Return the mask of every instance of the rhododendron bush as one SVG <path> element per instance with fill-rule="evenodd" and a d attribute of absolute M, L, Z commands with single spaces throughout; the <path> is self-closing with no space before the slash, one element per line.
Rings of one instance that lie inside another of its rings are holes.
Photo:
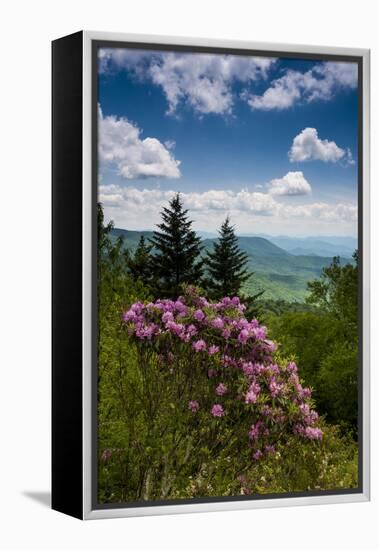
<path fill-rule="evenodd" d="M 238 297 L 229 298 L 213 303 L 198 295 L 194 289 L 188 288 L 186 295 L 176 300 L 158 300 L 145 305 L 140 302 L 134 303 L 124 316 L 128 332 L 136 340 L 145 374 L 149 376 L 149 368 L 156 362 L 169 382 L 180 385 L 180 398 L 175 405 L 180 408 L 187 407 L 194 415 L 203 410 L 202 420 L 206 422 L 206 417 L 226 418 L 228 424 L 242 419 L 248 426 L 246 438 L 255 458 L 260 458 L 264 453 L 273 452 L 275 444 L 293 434 L 306 439 L 317 440 L 322 438 L 322 431 L 317 426 L 318 414 L 311 407 L 311 390 L 301 386 L 294 361 L 282 366 L 274 361 L 275 343 L 267 339 L 266 327 L 260 326 L 256 318 L 249 322 L 244 316 L 245 307 Z"/>
<path fill-rule="evenodd" d="M 357 340 L 356 312 L 357 266 L 341 265 L 336 259 L 319 280 L 309 283 L 311 305 L 284 303 L 271 305 L 260 293 L 244 297 L 244 284 L 251 275 L 246 256 L 238 246 L 238 240 L 227 217 L 211 252 L 201 253 L 200 239 L 191 228 L 191 221 L 177 194 L 162 213 L 162 222 L 147 242 L 142 234 L 136 250 L 132 253 L 119 235 L 115 241 L 111 239 L 112 223 L 105 225 L 102 208 L 99 204 L 98 232 L 97 463 L 97 502 L 106 504 L 154 500 L 270 494 L 346 489 L 358 487 L 357 397 Z M 201 288 L 188 286 L 195 281 Z"/>
<path fill-rule="evenodd" d="M 184 472 L 190 480 L 208 468 L 208 462 L 223 464 L 234 472 L 234 480 L 244 487 L 247 473 L 261 461 L 270 460 L 284 448 L 293 445 L 317 446 L 323 436 L 316 411 L 312 407 L 311 390 L 302 386 L 295 363 L 276 359 L 276 344 L 267 338 L 267 329 L 255 319 L 249 321 L 245 316 L 245 307 L 238 298 L 225 298 L 217 302 L 210 302 L 192 287 L 188 287 L 183 295 L 176 300 L 158 300 L 150 303 L 136 302 L 123 314 L 124 329 L 135 346 L 141 386 L 137 391 L 142 404 L 147 435 L 147 453 L 150 463 L 144 482 L 144 498 L 175 496 L 178 489 L 176 476 Z"/>

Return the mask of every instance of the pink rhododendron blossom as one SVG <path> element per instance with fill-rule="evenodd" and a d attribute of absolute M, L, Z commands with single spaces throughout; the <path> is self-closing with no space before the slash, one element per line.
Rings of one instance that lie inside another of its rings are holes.
<path fill-rule="evenodd" d="M 199 401 L 194 400 L 190 400 L 188 404 L 188 408 L 192 413 L 196 413 L 199 410 L 200 406 L 198 402 Z"/>
<path fill-rule="evenodd" d="M 166 311 L 162 316 L 162 320 L 165 324 L 166 323 L 169 321 L 173 321 L 174 319 L 173 313 L 170 311 Z"/>
<path fill-rule="evenodd" d="M 166 327 L 169 331 L 178 336 L 182 334 L 184 330 L 184 325 L 177 323 L 173 321 L 169 321 L 166 323 Z"/>
<path fill-rule="evenodd" d="M 263 455 L 262 451 L 258 449 L 253 455 L 253 457 L 256 461 L 257 460 L 261 459 Z"/>
<path fill-rule="evenodd" d="M 133 321 L 137 318 L 137 315 L 135 311 L 131 310 L 127 311 L 129 312 L 124 313 L 123 318 L 124 322 Z"/>
<path fill-rule="evenodd" d="M 198 305 L 201 307 L 205 307 L 209 306 L 209 302 L 208 301 L 205 297 L 199 297 L 198 300 Z"/>
<path fill-rule="evenodd" d="M 316 427 L 307 426 L 304 431 L 304 435 L 309 439 L 316 440 L 321 440 L 323 435 L 322 430 Z"/>
<path fill-rule="evenodd" d="M 243 344 L 245 344 L 247 341 L 249 337 L 249 331 L 246 329 L 242 329 L 238 336 L 238 340 Z"/>
<path fill-rule="evenodd" d="M 266 328 L 264 327 L 258 327 L 260 328 L 256 328 L 253 333 L 256 338 L 261 340 L 265 339 L 266 335 Z"/>
<path fill-rule="evenodd" d="M 277 382 L 277 381 L 275 377 L 272 377 L 270 381 L 269 386 L 270 392 L 273 397 L 275 397 L 281 394 L 283 388 L 283 384 Z"/>
<path fill-rule="evenodd" d="M 222 396 L 227 393 L 228 389 L 226 385 L 222 383 L 221 383 L 216 387 L 215 392 L 217 395 Z"/>
<path fill-rule="evenodd" d="M 182 317 L 186 315 L 188 311 L 188 308 L 186 304 L 184 303 L 179 299 L 174 303 L 174 308 L 175 310 L 178 314 L 178 316 Z"/>
<path fill-rule="evenodd" d="M 225 340 L 228 340 L 230 338 L 231 334 L 231 330 L 229 328 L 225 328 L 222 332 L 222 335 Z"/>
<path fill-rule="evenodd" d="M 130 310 L 138 314 L 142 314 L 141 313 L 145 307 L 143 303 L 139 302 L 136 302 L 131 306 Z"/>
<path fill-rule="evenodd" d="M 198 352 L 206 350 L 207 347 L 205 341 L 201 339 L 194 342 L 192 346 L 195 351 Z"/>
<path fill-rule="evenodd" d="M 191 337 L 195 336 L 198 332 L 198 331 L 195 325 L 191 324 L 187 327 L 186 333 Z"/>
<path fill-rule="evenodd" d="M 232 320 L 231 323 L 232 326 L 237 330 L 247 329 L 247 330 L 251 328 L 255 328 L 255 324 L 253 322 L 249 322 L 246 318 L 242 317 L 242 318 Z"/>
<path fill-rule="evenodd" d="M 218 329 L 222 329 L 224 326 L 224 322 L 222 318 L 220 317 L 218 317 L 212 321 L 211 324 L 213 328 Z"/>
<path fill-rule="evenodd" d="M 303 417 L 303 422 L 308 426 L 313 426 L 318 419 L 318 415 L 316 411 L 313 411 L 307 403 L 302 403 L 299 405 L 299 409 Z"/>
<path fill-rule="evenodd" d="M 245 397 L 245 403 L 248 404 L 254 403 L 257 401 L 258 395 L 260 391 L 261 390 L 260 385 L 255 382 L 253 382 L 250 386 L 247 393 Z"/>
<path fill-rule="evenodd" d="M 293 362 L 289 362 L 287 366 L 287 371 L 291 373 L 297 373 L 297 367 L 295 363 Z"/>
<path fill-rule="evenodd" d="M 215 345 L 213 345 L 208 348 L 208 353 L 209 355 L 213 355 L 219 352 L 219 347 Z"/>
<path fill-rule="evenodd" d="M 249 438 L 254 440 L 258 439 L 262 425 L 262 423 L 263 422 L 259 421 L 255 424 L 251 425 L 249 433 Z"/>
<path fill-rule="evenodd" d="M 248 363 L 244 363 L 242 366 L 243 373 L 247 376 L 250 376 L 255 374 L 255 370 L 254 365 L 250 362 Z"/>
<path fill-rule="evenodd" d="M 149 325 L 145 325 L 139 324 L 137 327 L 136 331 L 136 335 L 141 339 L 146 339 L 150 340 L 157 329 L 157 326 L 153 324 Z"/>
<path fill-rule="evenodd" d="M 193 316 L 196 320 L 200 322 L 204 320 L 205 319 L 205 315 L 203 311 L 199 309 L 194 312 Z"/>
<path fill-rule="evenodd" d="M 224 416 L 225 413 L 223 408 L 222 405 L 218 404 L 215 404 L 212 406 L 211 413 L 214 417 L 220 417 Z"/>
<path fill-rule="evenodd" d="M 278 365 L 276 364 L 271 364 L 269 368 L 271 374 L 278 374 L 280 373 L 280 369 Z"/>
<path fill-rule="evenodd" d="M 274 342 L 270 340 L 266 340 L 266 343 L 268 351 L 271 353 L 275 352 L 277 349 L 277 344 Z"/>
<path fill-rule="evenodd" d="M 301 392 L 300 393 L 302 399 L 309 398 L 310 398 L 312 393 L 310 388 L 302 388 Z"/>
<path fill-rule="evenodd" d="M 226 367 L 236 367 L 237 365 L 237 361 L 231 357 L 227 355 L 223 355 L 222 360 L 222 364 Z"/>

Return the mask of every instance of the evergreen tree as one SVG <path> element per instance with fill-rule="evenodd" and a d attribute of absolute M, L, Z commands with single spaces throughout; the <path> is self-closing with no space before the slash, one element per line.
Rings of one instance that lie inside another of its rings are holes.
<path fill-rule="evenodd" d="M 97 208 L 97 230 L 98 244 L 97 248 L 98 278 L 98 286 L 104 285 L 104 278 L 111 280 L 111 284 L 115 285 L 116 278 L 122 278 L 127 276 L 128 266 L 130 259 L 129 252 L 125 247 L 123 238 L 120 234 L 114 241 L 110 237 L 114 225 L 112 221 L 105 225 L 104 222 L 104 215 L 102 206 L 99 202 Z"/>
<path fill-rule="evenodd" d="M 110 242 L 109 235 L 113 228 L 114 227 L 113 222 L 110 222 L 106 225 L 104 225 L 104 215 L 103 208 L 101 203 L 97 203 L 97 231 L 98 247 L 97 245 L 98 251 L 98 262 L 104 253 L 110 246 Z"/>
<path fill-rule="evenodd" d="M 230 223 L 229 217 L 227 217 L 220 228 L 218 241 L 214 242 L 212 251 L 208 251 L 205 261 L 208 274 L 206 285 L 211 298 L 219 299 L 225 296 L 233 296 L 238 295 L 243 284 L 251 275 L 247 268 L 248 260 L 248 255 L 239 249 L 238 243 L 238 239 L 235 234 L 234 227 Z"/>
<path fill-rule="evenodd" d="M 129 261 L 129 270 L 134 279 L 136 280 L 140 279 L 147 287 L 152 283 L 152 261 L 151 252 L 152 246 L 146 243 L 145 237 L 142 235 L 133 256 Z"/>
<path fill-rule="evenodd" d="M 188 211 L 184 207 L 178 192 L 169 203 L 169 207 L 164 207 L 162 213 L 162 223 L 157 225 L 159 230 L 155 231 L 151 242 L 155 250 L 152 260 L 152 267 L 157 294 L 161 297 L 176 297 L 181 294 L 181 284 L 200 284 L 203 273 L 203 262 L 199 257 L 201 250 L 200 239 L 192 229 L 192 221 L 188 219 Z"/>

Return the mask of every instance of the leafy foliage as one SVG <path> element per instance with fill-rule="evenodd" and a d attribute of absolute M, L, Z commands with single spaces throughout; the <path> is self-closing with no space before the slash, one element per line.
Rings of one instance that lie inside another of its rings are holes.
<path fill-rule="evenodd" d="M 307 301 L 314 308 L 310 311 L 297 313 L 291 312 L 269 318 L 269 322 L 272 336 L 279 341 L 284 352 L 296 358 L 302 366 L 302 374 L 307 383 L 312 386 L 319 411 L 325 415 L 329 421 L 343 425 L 348 429 L 357 432 L 358 394 L 357 382 L 358 352 L 358 301 L 357 297 L 358 279 L 357 256 L 355 253 L 352 264 L 342 265 L 338 258 L 334 258 L 332 264 L 324 269 L 320 279 L 309 283 L 311 294 Z"/>
<path fill-rule="evenodd" d="M 324 268 L 320 279 L 308 283 L 308 287 L 311 293 L 307 300 L 309 304 L 314 304 L 328 312 L 333 317 L 341 322 L 347 331 L 353 331 L 353 337 L 356 337 L 358 313 L 358 252 L 356 251 L 353 256 L 353 264 L 341 265 L 341 261 L 339 257 L 334 257 L 330 266 Z"/>

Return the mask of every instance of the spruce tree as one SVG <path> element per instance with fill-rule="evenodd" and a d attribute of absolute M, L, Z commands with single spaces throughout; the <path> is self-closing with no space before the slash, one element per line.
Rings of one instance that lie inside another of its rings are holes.
<path fill-rule="evenodd" d="M 213 250 L 207 252 L 205 263 L 208 275 L 206 284 L 210 297 L 215 299 L 219 299 L 225 296 L 234 296 L 238 295 L 243 284 L 251 275 L 247 268 L 248 260 L 248 255 L 239 249 L 237 236 L 235 234 L 234 227 L 230 222 L 228 216 L 223 223 L 219 231 L 219 240 L 213 243 Z"/>
<path fill-rule="evenodd" d="M 127 275 L 128 266 L 130 259 L 130 255 L 128 250 L 125 246 L 124 239 L 122 235 L 112 239 L 112 231 L 114 228 L 113 220 L 104 225 L 104 214 L 102 205 L 98 202 L 97 207 L 97 252 L 98 274 L 98 285 L 100 286 L 103 275 L 110 276 L 111 273 L 113 277 L 119 276 L 123 277 Z"/>
<path fill-rule="evenodd" d="M 101 203 L 97 203 L 97 238 L 98 258 L 99 261 L 102 255 L 103 255 L 104 251 L 108 250 L 110 246 L 110 241 L 109 236 L 111 232 L 114 227 L 113 222 L 109 222 L 106 226 L 104 223 L 104 216 L 103 207 Z"/>
<path fill-rule="evenodd" d="M 133 278 L 136 280 L 140 279 L 148 288 L 152 282 L 152 261 L 151 252 L 152 246 L 146 243 L 145 237 L 141 235 L 138 245 L 135 251 L 133 257 L 129 261 L 129 270 Z"/>
<path fill-rule="evenodd" d="M 203 273 L 203 262 L 200 257 L 201 247 L 201 240 L 192 228 L 192 222 L 188 217 L 188 211 L 184 207 L 178 192 L 171 200 L 168 207 L 164 207 L 161 213 L 162 220 L 150 241 L 154 247 L 155 252 L 152 258 L 152 268 L 156 287 L 155 292 L 160 297 L 176 297 L 180 295 L 183 284 L 200 284 Z"/>

